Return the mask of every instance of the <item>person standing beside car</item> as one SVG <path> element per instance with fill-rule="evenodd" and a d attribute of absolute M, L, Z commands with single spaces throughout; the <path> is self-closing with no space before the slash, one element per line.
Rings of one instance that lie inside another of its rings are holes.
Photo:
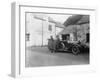
<path fill-rule="evenodd" d="M 48 43 L 48 47 L 52 54 L 54 51 L 54 40 L 52 36 L 49 37 L 51 38 L 47 40 L 49 40 Z"/>

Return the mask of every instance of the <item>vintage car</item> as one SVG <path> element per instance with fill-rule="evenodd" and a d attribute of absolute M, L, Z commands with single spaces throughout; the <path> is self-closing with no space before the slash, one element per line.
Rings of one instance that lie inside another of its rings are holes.
<path fill-rule="evenodd" d="M 62 51 L 66 51 L 71 52 L 75 55 L 79 54 L 81 52 L 85 51 L 89 51 L 89 44 L 87 43 L 82 43 L 79 41 L 72 41 L 74 42 L 70 41 L 62 40 L 63 41 L 50 40 L 49 38 L 48 43 L 48 49 L 52 52 Z"/>

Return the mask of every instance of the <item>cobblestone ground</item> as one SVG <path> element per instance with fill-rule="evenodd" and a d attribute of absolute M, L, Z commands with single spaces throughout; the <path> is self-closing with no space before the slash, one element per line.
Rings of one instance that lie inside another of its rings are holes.
<path fill-rule="evenodd" d="M 48 47 L 29 47 L 27 48 L 26 49 L 26 55 L 25 66 L 28 67 L 32 67 L 47 66 L 56 66 L 60 65 L 58 66 L 65 65 L 78 65 L 85 64 L 89 64 L 89 53 L 82 53 L 78 55 L 73 55 L 72 53 L 64 52 L 51 53 L 47 48 Z"/>

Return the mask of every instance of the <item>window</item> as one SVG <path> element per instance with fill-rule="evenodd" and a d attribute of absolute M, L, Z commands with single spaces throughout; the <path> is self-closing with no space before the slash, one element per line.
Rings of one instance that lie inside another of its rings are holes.
<path fill-rule="evenodd" d="M 27 33 L 26 36 L 26 41 L 27 41 L 31 40 L 29 39 L 30 37 L 30 33 Z"/>
<path fill-rule="evenodd" d="M 51 31 L 52 31 L 52 25 L 49 25 L 48 30 Z"/>

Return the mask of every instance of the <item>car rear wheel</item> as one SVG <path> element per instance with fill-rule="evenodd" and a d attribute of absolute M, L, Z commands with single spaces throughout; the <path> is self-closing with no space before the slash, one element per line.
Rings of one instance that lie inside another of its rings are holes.
<path fill-rule="evenodd" d="M 72 52 L 75 56 L 76 55 L 80 53 L 80 51 L 79 47 L 75 45 L 75 46 L 72 47 Z"/>

